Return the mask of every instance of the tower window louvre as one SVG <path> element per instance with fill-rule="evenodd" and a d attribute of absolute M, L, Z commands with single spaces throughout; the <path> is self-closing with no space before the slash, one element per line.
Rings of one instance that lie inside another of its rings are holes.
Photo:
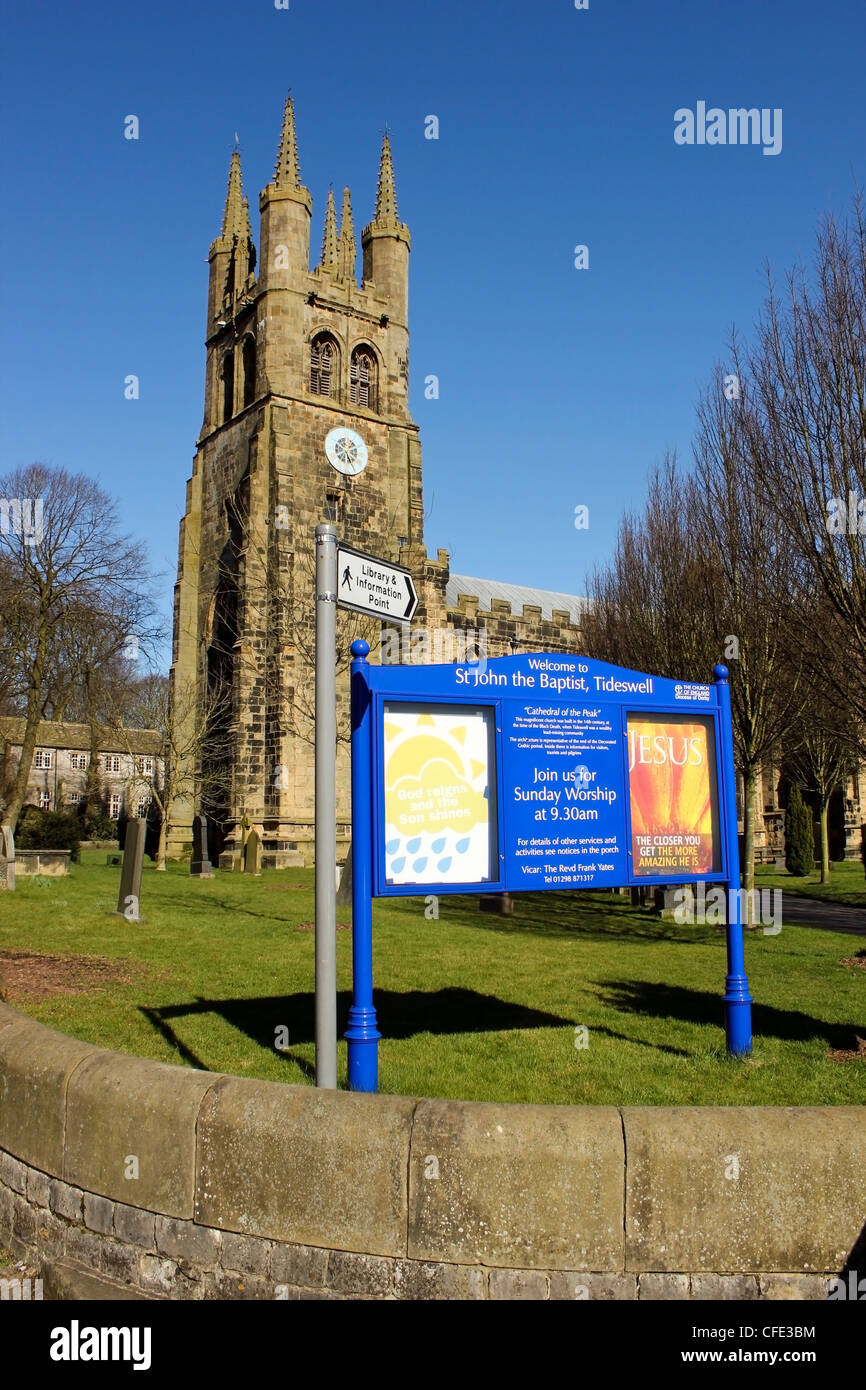
<path fill-rule="evenodd" d="M 366 349 L 360 348 L 353 351 L 351 360 L 350 379 L 350 403 L 372 410 L 376 410 L 376 369 L 374 357 Z"/>
<path fill-rule="evenodd" d="M 334 372 L 336 352 L 333 342 L 329 338 L 320 337 L 313 340 L 311 347 L 310 368 L 310 393 L 330 397 L 334 396 Z"/>

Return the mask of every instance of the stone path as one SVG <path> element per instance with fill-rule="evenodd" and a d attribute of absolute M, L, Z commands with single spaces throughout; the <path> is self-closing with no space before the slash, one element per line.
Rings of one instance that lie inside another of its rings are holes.
<path fill-rule="evenodd" d="M 866 909 L 831 903 L 783 893 L 782 912 L 782 923 L 804 925 L 854 935 L 866 936 Z"/>

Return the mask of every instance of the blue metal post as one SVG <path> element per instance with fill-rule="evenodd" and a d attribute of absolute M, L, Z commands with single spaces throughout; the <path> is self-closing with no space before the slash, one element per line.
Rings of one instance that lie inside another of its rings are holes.
<path fill-rule="evenodd" d="M 351 1090 L 376 1093 L 378 1087 L 378 1042 L 381 1036 L 376 1025 L 376 1013 L 373 1000 L 372 931 L 372 757 L 371 702 L 367 659 L 369 645 L 361 639 L 351 644 L 351 723 L 352 865 L 353 1001 L 345 1036 L 348 1046 L 348 1083 Z"/>
<path fill-rule="evenodd" d="M 718 692 L 723 784 L 721 790 L 722 811 L 724 818 L 725 872 L 728 909 L 727 914 L 727 969 L 725 995 L 725 1026 L 727 1050 L 733 1056 L 747 1055 L 752 1052 L 751 1009 L 752 997 L 749 992 L 744 956 L 736 800 L 736 775 L 733 756 L 733 739 L 728 668 L 718 664 L 713 671 Z"/>

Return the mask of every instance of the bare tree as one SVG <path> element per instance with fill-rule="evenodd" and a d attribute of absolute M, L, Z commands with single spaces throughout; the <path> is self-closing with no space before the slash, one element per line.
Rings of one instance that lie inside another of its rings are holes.
<path fill-rule="evenodd" d="M 809 700 L 791 735 L 785 754 L 785 762 L 802 788 L 814 794 L 819 810 L 821 857 L 821 883 L 827 883 L 830 874 L 829 829 L 829 806 L 832 795 L 843 783 L 855 764 L 858 754 L 858 740 L 856 727 L 840 713 L 839 706 L 824 687 L 810 690 Z"/>
<path fill-rule="evenodd" d="M 143 626 L 151 610 L 143 546 L 118 533 L 116 510 L 111 498 L 89 478 L 35 464 L 0 479 L 0 495 L 18 502 L 17 527 L 6 522 L 0 529 L 0 549 L 20 590 L 11 632 L 7 629 L 25 723 L 20 763 L 4 810 L 2 823 L 14 830 L 24 802 L 39 725 L 43 715 L 50 672 L 61 660 L 60 649 L 75 614 L 100 614 L 108 629 L 116 615 Z"/>
<path fill-rule="evenodd" d="M 285 669 L 278 663 L 269 663 L 265 685 L 271 698 L 282 705 L 284 731 L 311 745 L 315 742 L 315 683 L 313 678 L 316 661 L 315 606 L 315 554 L 304 548 L 295 552 L 292 570 L 268 587 L 267 600 L 270 621 L 282 636 L 284 654 L 291 657 L 291 677 L 287 685 Z M 374 659 L 380 643 L 380 622 L 350 611 L 337 609 L 337 638 L 334 659 L 338 691 L 337 743 L 349 743 L 351 732 L 348 689 L 351 643 L 358 638 L 367 641 Z M 254 623 L 263 616 L 259 611 L 252 615 Z"/>
<path fill-rule="evenodd" d="M 762 489 L 754 485 L 753 451 L 764 447 L 763 436 L 750 425 L 750 397 L 734 339 L 731 350 L 738 390 L 731 399 L 725 392 L 726 375 L 720 369 L 699 403 L 695 478 L 697 503 L 692 533 L 693 543 L 711 562 L 705 568 L 702 598 L 713 630 L 724 633 L 731 673 L 730 684 L 735 753 L 744 783 L 743 887 L 754 888 L 756 797 L 761 766 L 792 730 L 804 704 L 800 654 L 792 648 L 790 615 L 803 599 L 801 559 L 791 548 Z M 751 908 L 754 898 L 750 890 L 747 901 Z"/>
<path fill-rule="evenodd" d="M 754 486 L 762 494 L 786 545 L 800 556 L 814 601 L 789 616 L 815 682 L 825 688 L 843 711 L 853 712 L 861 730 L 866 726 L 866 216 L 859 194 L 846 222 L 825 218 L 818 231 L 813 274 L 800 267 L 790 272 L 781 295 L 768 277 L 768 296 L 748 364 L 753 388 L 749 427 L 757 438 L 748 453 Z"/>
<path fill-rule="evenodd" d="M 15 562 L 14 554 L 4 546 L 0 531 L 0 713 L 11 715 L 19 712 L 22 698 L 26 688 L 23 656 L 27 645 L 26 635 L 32 627 L 32 606 L 22 588 L 20 572 Z"/>
<path fill-rule="evenodd" d="M 626 514 L 621 522 L 613 562 L 595 571 L 588 584 L 590 606 L 583 623 L 584 648 L 590 656 L 635 669 L 703 682 L 722 653 L 721 638 L 711 625 L 703 597 L 709 560 L 695 543 L 694 518 L 699 504 L 693 480 L 682 472 L 673 453 L 651 472 L 643 512 Z"/>
<path fill-rule="evenodd" d="M 226 686 L 228 671 L 236 684 L 255 683 L 281 732 L 312 745 L 315 739 L 315 553 L 306 545 L 291 546 L 291 532 L 276 525 L 264 525 L 251 506 L 250 478 L 245 475 L 225 503 L 226 537 L 218 562 L 217 598 L 208 647 L 212 691 Z M 348 743 L 351 734 L 348 689 L 351 643 L 360 637 L 368 642 L 374 661 L 380 646 L 381 623 L 340 608 L 337 615 L 337 642 L 334 657 L 338 687 L 337 743 Z M 240 641 L 242 632 L 269 634 L 266 643 Z M 398 550 L 394 519 L 394 557 Z"/>
<path fill-rule="evenodd" d="M 797 559 L 787 551 L 763 496 L 751 486 L 745 455 L 753 442 L 742 421 L 748 406 L 742 395 L 729 401 L 720 371 L 699 405 L 695 473 L 683 475 L 670 455 L 651 475 L 644 512 L 623 518 L 613 562 L 593 575 L 589 588 L 592 602 L 584 633 L 589 655 L 642 670 L 704 682 L 720 657 L 729 662 L 736 760 L 744 779 L 744 886 L 753 888 L 757 786 L 761 765 L 793 723 L 801 704 L 798 661 L 792 656 L 784 615 L 802 591 Z"/>
<path fill-rule="evenodd" d="M 128 778 L 129 786 L 137 788 L 145 787 L 162 816 L 155 868 L 165 872 L 167 846 L 175 808 L 179 800 L 212 800 L 231 789 L 231 746 L 225 718 L 230 709 L 230 692 L 202 696 L 192 684 L 175 684 L 173 690 L 167 677 L 153 674 L 138 682 L 128 709 L 129 723 L 115 722 L 113 726 L 131 760 L 133 770 Z M 160 735 L 161 770 L 154 758 L 150 772 L 134 747 L 139 741 L 136 736 L 140 729 L 153 730 Z"/>
<path fill-rule="evenodd" d="M 693 652 L 705 653 L 709 633 L 729 660 L 736 758 L 744 779 L 744 876 L 747 889 L 753 885 L 757 777 L 762 763 L 778 744 L 792 740 L 821 805 L 824 874 L 827 870 L 827 804 L 847 764 L 843 745 L 852 736 L 866 752 L 866 217 L 859 195 L 845 224 L 826 217 L 819 230 L 814 275 L 799 268 L 789 273 L 782 296 L 771 281 L 753 349 L 743 353 L 734 337 L 729 372 L 718 374 L 699 404 L 695 480 L 682 489 L 690 522 L 684 527 L 670 470 L 655 474 L 644 514 L 623 521 L 615 560 L 590 584 L 595 609 L 585 629 L 591 654 L 666 673 L 675 662 L 687 674 Z M 691 649 L 682 625 L 693 622 L 699 637 Z"/>

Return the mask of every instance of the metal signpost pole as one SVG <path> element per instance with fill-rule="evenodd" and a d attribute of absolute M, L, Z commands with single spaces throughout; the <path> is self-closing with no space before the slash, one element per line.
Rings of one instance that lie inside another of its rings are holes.
<path fill-rule="evenodd" d="M 718 695 L 723 778 L 722 798 L 725 822 L 725 866 L 727 901 L 727 970 L 725 996 L 725 1026 L 727 1050 L 733 1056 L 749 1054 L 752 1050 L 751 1015 L 751 998 L 745 969 L 740 884 L 736 790 L 728 667 L 716 665 L 714 674 Z"/>
<path fill-rule="evenodd" d="M 337 1088 L 336 941 L 336 638 L 337 560 L 336 527 L 329 523 L 316 526 L 316 646 L 315 711 L 315 993 L 316 1087 Z"/>
<path fill-rule="evenodd" d="M 349 1013 L 349 1025 L 345 1034 L 348 1046 L 348 1084 L 352 1091 L 375 1092 L 378 1087 L 378 1042 L 380 1038 L 373 1001 L 372 922 L 372 800 L 371 697 L 369 683 L 368 643 L 357 639 L 351 646 L 351 705 L 352 727 L 351 742 L 352 842 L 352 876 L 353 1003 Z"/>

